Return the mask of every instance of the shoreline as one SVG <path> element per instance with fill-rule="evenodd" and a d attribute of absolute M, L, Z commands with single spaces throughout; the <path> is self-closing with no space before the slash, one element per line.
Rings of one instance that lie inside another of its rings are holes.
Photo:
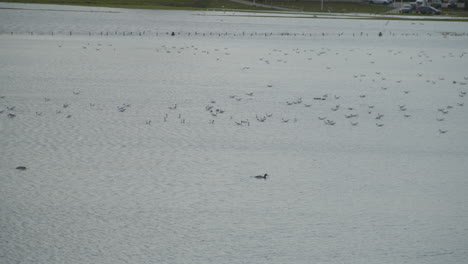
<path fill-rule="evenodd" d="M 185 11 L 208 12 L 224 12 L 224 14 L 212 14 L 215 16 L 234 16 L 257 17 L 293 18 L 324 19 L 345 19 L 368 20 L 390 20 L 395 21 L 399 20 L 404 21 L 428 21 L 451 22 L 468 22 L 468 17 L 458 16 L 421 16 L 411 15 L 391 14 L 385 13 L 381 14 L 363 13 L 350 12 L 348 13 L 310 12 L 292 11 L 270 10 L 231 9 L 215 8 L 160 8 L 139 8 L 112 6 L 80 5 L 68 4 L 30 3 L 0 2 L 0 10 L 13 10 L 20 11 L 24 10 L 41 11 L 66 12 L 79 12 L 102 13 L 121 13 L 116 10 L 150 10 L 173 11 Z M 96 10 L 74 10 L 47 8 L 31 8 L 9 7 L 1 6 L 2 4 L 11 5 L 35 5 L 63 7 L 80 7 L 117 9 L 104 11 Z M 227 14 L 228 12 L 232 14 Z"/>

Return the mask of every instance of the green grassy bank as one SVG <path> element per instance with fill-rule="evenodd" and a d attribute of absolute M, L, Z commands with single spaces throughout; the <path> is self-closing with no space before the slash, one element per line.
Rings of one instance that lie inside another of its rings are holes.
<path fill-rule="evenodd" d="M 321 1 L 288 1 L 256 0 L 256 3 L 269 4 L 277 6 L 295 9 L 307 12 L 321 12 L 344 13 L 384 13 L 392 9 L 392 7 L 382 5 L 378 5 L 363 3 L 341 2 L 329 2 L 328 0 L 324 1 L 322 10 L 322 5 Z"/>
<path fill-rule="evenodd" d="M 21 3 L 47 4 L 66 5 L 92 6 L 97 7 L 125 8 L 138 9 L 155 9 L 178 10 L 198 10 L 215 9 L 250 10 L 254 11 L 267 10 L 274 10 L 271 9 L 240 4 L 227 0 L 0 0 L 0 2 Z M 322 9 L 321 1 L 302 1 L 280 0 L 255 0 L 256 3 L 288 8 L 306 12 L 320 12 L 343 13 L 355 13 L 382 14 L 392 9 L 392 7 L 362 3 L 338 2 L 332 2 L 324 1 Z M 462 9 L 455 10 L 451 9 L 442 9 L 444 15 L 459 17 L 468 17 L 468 12 Z M 426 19 L 431 19 L 429 15 Z M 252 2 L 254 0 L 246 0 Z"/>
<path fill-rule="evenodd" d="M 267 8 L 263 8 L 244 5 L 225 0 L 0 0 L 2 2 L 24 3 L 47 4 L 70 5 L 92 6 L 124 8 L 147 9 L 232 9 L 255 10 L 268 10 Z M 286 1 L 261 1 L 257 1 L 257 3 L 289 8 L 309 12 L 330 12 L 345 13 L 349 12 L 372 13 L 382 13 L 392 9 L 388 7 L 380 5 L 373 5 L 358 3 L 336 2 L 326 2 L 322 11 L 320 2 Z"/>
<path fill-rule="evenodd" d="M 264 10 L 266 8 L 251 7 L 226 0 L 0 0 L 0 2 L 23 3 L 45 4 L 68 5 L 88 6 L 121 8 L 144 9 L 173 9 L 175 10 L 180 9 L 184 10 L 197 9 L 218 8 L 233 9 Z"/>

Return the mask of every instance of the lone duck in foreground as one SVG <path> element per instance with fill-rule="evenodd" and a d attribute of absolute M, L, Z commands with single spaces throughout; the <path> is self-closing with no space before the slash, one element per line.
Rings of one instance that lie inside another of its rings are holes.
<path fill-rule="evenodd" d="M 18 170 L 23 171 L 27 169 L 25 166 L 19 166 L 15 168 Z"/>
<path fill-rule="evenodd" d="M 254 176 L 254 178 L 261 179 L 266 179 L 268 175 L 268 174 L 265 173 L 264 175 L 260 175 Z"/>

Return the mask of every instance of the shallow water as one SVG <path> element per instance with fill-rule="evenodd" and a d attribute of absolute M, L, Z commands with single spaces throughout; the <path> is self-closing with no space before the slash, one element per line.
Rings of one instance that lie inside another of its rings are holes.
<path fill-rule="evenodd" d="M 0 111 L 0 145 L 2 150 L 0 200 L 0 257 L 4 263 L 344 263 L 461 263 L 468 257 L 467 164 L 467 108 L 464 93 L 468 90 L 466 28 L 464 23 L 244 17 L 229 13 L 131 10 L 33 5 L 11 5 L 1 3 L 2 7 L 68 10 L 62 11 L 0 9 Z M 271 175 L 266 181 L 250 177 L 265 173 Z M 22 172 L 15 169 L 19 165 L 29 167 Z M 336 125 L 325 125 L 326 120 L 334 121 Z"/>

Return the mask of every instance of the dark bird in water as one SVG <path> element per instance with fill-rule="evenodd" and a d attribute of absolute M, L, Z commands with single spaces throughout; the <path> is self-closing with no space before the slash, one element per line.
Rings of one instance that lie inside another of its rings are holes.
<path fill-rule="evenodd" d="M 25 166 L 19 166 L 15 168 L 18 170 L 19 170 L 23 171 L 27 169 Z"/>
<path fill-rule="evenodd" d="M 264 175 L 260 175 L 254 176 L 254 178 L 261 179 L 266 179 L 268 176 L 269 175 L 265 173 Z"/>

